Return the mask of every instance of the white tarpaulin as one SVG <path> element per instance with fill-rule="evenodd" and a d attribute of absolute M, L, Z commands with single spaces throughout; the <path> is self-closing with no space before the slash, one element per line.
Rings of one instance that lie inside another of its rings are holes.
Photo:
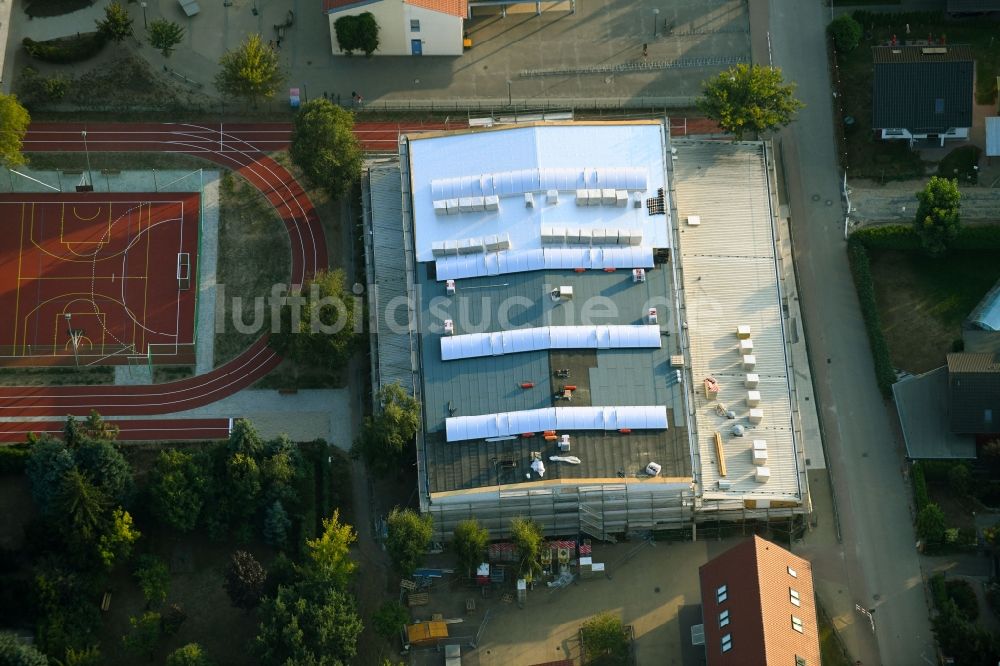
<path fill-rule="evenodd" d="M 559 407 L 471 416 L 450 417 L 446 419 L 446 437 L 448 442 L 520 435 L 524 433 L 536 433 L 548 430 L 561 431 L 574 430 L 667 429 L 666 406 L 627 406 L 623 407 Z"/>
<path fill-rule="evenodd" d="M 584 248 L 551 248 L 527 250 L 513 250 L 482 254 L 473 254 L 441 257 L 436 260 L 436 279 L 440 281 L 539 270 L 571 270 L 580 269 L 602 270 L 608 268 L 653 268 L 653 248 L 638 246 L 622 247 Z"/>
<path fill-rule="evenodd" d="M 553 349 L 661 348 L 660 327 L 655 324 L 634 325 L 606 325 L 538 327 L 491 333 L 477 333 L 441 337 L 441 358 L 445 361 Z"/>
<path fill-rule="evenodd" d="M 608 168 L 544 168 L 524 169 L 482 174 L 475 176 L 461 176 L 431 180 L 430 186 L 433 200 L 438 201 L 457 198 L 493 195 L 504 197 L 549 190 L 570 191 L 590 188 L 647 191 L 647 170 L 643 167 L 612 167 Z"/>

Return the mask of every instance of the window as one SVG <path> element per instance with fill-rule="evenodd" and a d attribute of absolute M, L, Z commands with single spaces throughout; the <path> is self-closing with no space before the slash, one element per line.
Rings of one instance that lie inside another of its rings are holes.
<path fill-rule="evenodd" d="M 789 566 L 788 565 L 787 570 L 787 571 L 790 576 L 794 578 L 797 578 L 797 574 L 796 570 Z"/>
<path fill-rule="evenodd" d="M 729 612 L 727 609 L 719 614 L 719 624 L 720 628 L 727 626 L 730 623 Z"/>
<path fill-rule="evenodd" d="M 722 603 L 726 601 L 728 597 L 728 592 L 727 585 L 721 585 L 717 590 L 717 603 Z"/>
<path fill-rule="evenodd" d="M 414 19 L 410 21 L 410 28 L 411 32 L 420 32 L 420 21 Z"/>
<path fill-rule="evenodd" d="M 798 591 L 792 588 L 789 588 L 790 600 L 793 605 L 797 607 L 801 606 L 800 597 Z"/>
<path fill-rule="evenodd" d="M 935 114 L 943 114 L 944 112 L 945 100 L 942 98 L 935 98 Z"/>
<path fill-rule="evenodd" d="M 802 620 L 798 617 L 793 615 L 791 618 L 792 628 L 796 631 L 800 633 L 804 633 Z"/>
<path fill-rule="evenodd" d="M 993 423 L 993 414 L 992 409 L 984 409 L 984 423 L 990 425 Z"/>
<path fill-rule="evenodd" d="M 795 666 L 808 666 L 807 663 L 806 659 L 802 656 L 796 655 L 795 660 Z"/>
<path fill-rule="evenodd" d="M 731 634 L 725 634 L 721 640 L 721 649 L 724 654 L 732 649 L 732 643 Z"/>

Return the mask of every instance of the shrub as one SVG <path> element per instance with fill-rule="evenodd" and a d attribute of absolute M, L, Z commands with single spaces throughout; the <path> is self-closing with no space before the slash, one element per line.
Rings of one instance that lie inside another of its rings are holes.
<path fill-rule="evenodd" d="M 913 464 L 912 473 L 912 480 L 915 504 L 918 513 L 930 503 L 926 482 L 923 463 L 919 461 Z"/>
<path fill-rule="evenodd" d="M 337 44 L 346 55 L 352 55 L 355 50 L 361 51 L 367 56 L 371 56 L 379 45 L 379 27 L 374 15 L 368 11 L 357 16 L 343 16 L 335 21 L 334 27 Z"/>
<path fill-rule="evenodd" d="M 619 617 L 609 612 L 604 612 L 586 621 L 581 628 L 581 636 L 587 664 L 606 664 L 610 665 L 627 664 L 629 655 L 629 642 L 626 637 L 622 621 Z"/>
<path fill-rule="evenodd" d="M 863 243 L 852 235 L 848 243 L 849 260 L 872 353 L 876 378 L 880 390 L 885 397 L 889 397 L 896 379 L 896 375 L 886 341 L 883 334 L 878 312 L 868 253 Z"/>
<path fill-rule="evenodd" d="M 968 581 L 959 579 L 952 579 L 945 582 L 945 588 L 948 598 L 952 600 L 965 618 L 971 622 L 976 620 L 979 615 L 979 608 L 976 594 L 972 586 Z"/>
<path fill-rule="evenodd" d="M 919 513 L 917 519 L 917 535 L 929 545 L 936 545 L 944 543 L 947 529 L 943 512 L 936 503 L 928 503 Z"/>
<path fill-rule="evenodd" d="M 965 463 L 960 463 L 953 466 L 948 473 L 948 483 L 952 491 L 959 496 L 965 496 L 968 494 L 971 480 L 971 473 L 969 468 Z"/>
<path fill-rule="evenodd" d="M 939 610 L 943 608 L 948 597 L 944 574 L 942 573 L 934 573 L 929 580 L 929 586 L 934 607 Z"/>
<path fill-rule="evenodd" d="M 26 464 L 30 450 L 26 444 L 17 444 L 8 446 L 0 446 L 0 475 L 7 474 L 22 474 L 25 470 Z"/>
<path fill-rule="evenodd" d="M 842 14 L 832 21 L 828 26 L 828 31 L 834 41 L 838 51 L 845 53 L 854 50 L 858 45 L 863 33 L 862 27 L 854 17 L 848 14 Z"/>
<path fill-rule="evenodd" d="M 40 42 L 25 37 L 22 42 L 26 52 L 35 59 L 56 64 L 67 64 L 80 62 L 96 56 L 102 49 L 106 42 L 106 38 L 100 32 L 85 33 L 75 36 L 59 38 Z"/>

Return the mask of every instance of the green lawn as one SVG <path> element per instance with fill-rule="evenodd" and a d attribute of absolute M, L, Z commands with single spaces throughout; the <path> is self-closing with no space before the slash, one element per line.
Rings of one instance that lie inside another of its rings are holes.
<path fill-rule="evenodd" d="M 266 319 L 269 314 L 268 299 L 273 284 L 287 285 L 290 278 L 291 262 L 288 233 L 273 206 L 254 187 L 227 172 L 223 177 L 220 193 L 220 218 L 217 280 L 220 286 L 225 285 L 224 303 L 218 303 L 216 308 L 224 308 L 225 322 L 223 330 L 217 330 L 215 337 L 215 364 L 219 365 L 231 359 L 246 348 L 266 331 Z M 244 333 L 237 330 L 233 323 L 234 298 L 239 298 L 243 323 L 248 327 L 254 321 L 255 298 L 263 298 L 265 320 L 260 328 Z"/>
<path fill-rule="evenodd" d="M 872 45 L 885 44 L 893 34 L 901 40 L 906 40 L 906 24 L 910 26 L 910 39 L 925 39 L 929 34 L 936 39 L 945 34 L 948 44 L 971 44 L 977 56 L 976 71 L 976 97 L 979 104 L 992 103 L 996 97 L 996 76 L 1000 69 L 1000 41 L 997 37 L 997 23 L 978 17 L 952 19 L 937 13 L 880 14 L 859 11 L 854 14 L 866 32 L 858 48 L 837 58 L 834 79 L 843 116 L 851 116 L 855 122 L 846 132 L 846 162 L 852 176 L 882 180 L 918 178 L 924 176 L 925 166 L 917 154 L 910 151 L 905 141 L 884 142 L 875 138 L 871 127 Z"/>
<path fill-rule="evenodd" d="M 894 366 L 914 373 L 927 371 L 942 366 L 954 340 L 960 337 L 960 324 L 1000 278 L 1000 265 L 994 252 L 953 251 L 941 259 L 930 259 L 920 252 L 874 251 L 870 252 L 871 266 L 880 318 Z"/>

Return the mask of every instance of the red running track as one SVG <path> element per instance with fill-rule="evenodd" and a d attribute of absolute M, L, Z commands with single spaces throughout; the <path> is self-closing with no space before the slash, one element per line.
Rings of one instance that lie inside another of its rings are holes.
<path fill-rule="evenodd" d="M 285 224 L 292 244 L 292 283 L 300 283 L 315 272 L 328 266 L 325 237 L 311 201 L 290 173 L 266 154 L 288 146 L 291 126 L 287 124 L 238 124 L 210 126 L 190 124 L 34 123 L 24 139 L 25 152 L 129 151 L 186 153 L 202 157 L 240 173 L 269 199 Z M 265 338 L 261 338 L 240 356 L 206 374 L 164 384 L 122 387 L 106 386 L 0 387 L 0 417 L 87 415 L 93 409 L 107 416 L 148 415 L 171 413 L 212 403 L 253 384 L 280 363 L 280 357 L 268 347 Z M 357 129 L 367 150 L 386 150 L 395 145 L 399 133 L 416 129 L 441 129 L 446 125 L 379 123 L 360 123 Z"/>
<path fill-rule="evenodd" d="M 126 420 L 112 420 L 106 422 L 119 428 L 118 441 L 215 440 L 228 438 L 231 419 L 217 418 L 218 419 Z M 28 433 L 62 436 L 65 423 L 61 421 L 32 421 L 28 422 L 0 422 L 0 443 L 17 443 L 26 441 Z"/>

